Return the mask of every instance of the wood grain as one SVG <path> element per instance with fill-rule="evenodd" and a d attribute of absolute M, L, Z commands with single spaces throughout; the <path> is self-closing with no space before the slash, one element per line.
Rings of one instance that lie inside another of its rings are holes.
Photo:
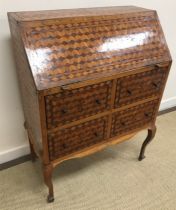
<path fill-rule="evenodd" d="M 36 151 L 42 161 L 44 180 L 49 189 L 48 202 L 54 201 L 54 194 L 52 180 L 52 174 L 54 167 L 66 160 L 85 156 L 103 149 L 110 145 L 116 144 L 129 139 L 139 131 L 148 128 L 149 134 L 142 146 L 139 159 L 143 160 L 145 148 L 154 136 L 156 130 L 155 123 L 157 114 L 167 79 L 172 61 L 156 11 L 129 6 L 125 7 L 91 8 L 83 9 L 48 11 L 24 12 L 16 12 L 8 13 L 9 21 L 13 42 L 22 99 L 27 130 L 30 138 L 31 152 L 34 156 Z"/>
<path fill-rule="evenodd" d="M 32 13 L 10 13 L 11 17 L 22 16 L 18 20 L 20 24 L 22 38 L 36 86 L 38 90 L 42 90 L 59 86 L 67 85 L 71 83 L 78 83 L 84 80 L 91 80 L 95 78 L 102 78 L 102 76 L 108 76 L 126 71 L 127 72 L 136 67 L 142 67 L 146 65 L 150 65 L 170 60 L 170 55 L 155 11 L 145 10 L 137 8 L 136 12 L 132 9 L 126 8 L 128 12 L 121 11 L 117 7 L 117 10 L 113 9 L 108 10 L 109 15 L 105 16 L 103 13 L 104 9 L 96 9 L 103 15 L 98 17 L 92 15 L 92 10 L 87 9 L 86 12 L 90 15 L 82 17 L 81 16 L 71 17 L 76 11 L 72 10 L 66 12 L 71 18 L 60 17 L 59 11 L 55 13 L 55 18 L 48 20 L 39 20 L 33 21 Z M 31 16 L 31 21 L 24 21 L 23 14 L 26 16 Z M 46 12 L 45 16 L 50 16 L 50 12 Z"/>

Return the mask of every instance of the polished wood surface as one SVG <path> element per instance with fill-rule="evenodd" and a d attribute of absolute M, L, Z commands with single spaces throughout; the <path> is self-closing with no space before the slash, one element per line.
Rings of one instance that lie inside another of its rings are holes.
<path fill-rule="evenodd" d="M 21 99 L 23 104 L 24 114 L 26 122 L 25 121 L 24 127 L 29 131 L 31 136 L 33 136 L 34 137 L 30 139 L 35 139 L 32 144 L 35 144 L 38 150 L 42 150 L 42 148 L 43 148 L 41 139 L 42 139 L 41 131 L 40 127 L 40 115 L 38 107 L 39 107 L 38 94 L 35 85 L 27 59 L 27 54 L 26 56 L 25 50 L 23 46 L 23 43 L 20 37 L 20 31 L 18 25 L 18 24 L 10 15 L 9 17 L 9 21 L 12 38 L 14 53 L 16 64 L 20 90 L 21 92 Z"/>
<path fill-rule="evenodd" d="M 33 21 L 33 13 L 10 13 L 11 17 L 20 16 L 23 18 L 19 20 L 21 34 L 28 59 L 37 89 L 40 90 L 82 81 L 83 80 L 90 80 L 96 77 L 106 76 L 129 70 L 134 68 L 170 60 L 169 52 L 155 11 L 131 8 L 131 11 L 129 7 L 120 9 L 119 8 L 101 9 L 97 9 L 101 16 L 95 16 L 95 11 L 91 9 L 86 10 L 89 15 L 75 16 L 75 14 L 72 18 L 72 14 L 77 12 L 77 10 L 65 10 L 66 18 L 61 16 L 60 11 L 56 12 L 55 18 L 49 19 L 50 12 L 45 13 L 46 19 L 43 20 L 42 16 L 40 21 L 39 14 L 36 21 Z M 31 16 L 31 19 L 25 19 L 24 16 Z M 106 10 L 108 15 L 102 13 Z"/>
<path fill-rule="evenodd" d="M 17 12 L 13 13 L 15 20 L 20 21 L 28 21 L 45 20 L 56 19 L 61 18 L 61 19 L 77 17 L 87 17 L 96 16 L 96 18 L 100 18 L 97 16 L 102 16 L 106 15 L 107 16 L 111 15 L 115 15 L 118 13 L 122 14 L 126 14 L 133 13 L 151 11 L 149 10 L 144 8 L 132 6 L 119 6 L 117 7 L 107 7 L 87 8 L 67 9 L 56 10 L 34 11 L 28 11 Z"/>
<path fill-rule="evenodd" d="M 143 160 L 146 147 L 153 138 L 156 131 L 155 122 L 160 103 L 172 61 L 156 11 L 131 6 L 126 7 L 115 7 L 49 11 L 27 12 L 16 12 L 8 13 L 9 21 L 13 42 L 19 80 L 26 121 L 25 126 L 28 132 L 33 161 L 38 156 L 42 161 L 44 180 L 49 189 L 48 202 L 52 202 L 54 197 L 52 178 L 53 169 L 61 162 L 72 158 L 82 157 L 102 149 L 110 145 L 119 143 L 130 138 L 143 129 L 148 129 L 148 136 L 142 146 L 138 160 Z"/>
<path fill-rule="evenodd" d="M 48 128 L 51 128 L 63 125 L 63 124 L 67 124 L 73 121 L 75 121 L 99 113 L 101 113 L 110 109 L 111 95 L 112 81 L 108 81 L 102 83 L 91 85 L 84 87 L 72 90 L 66 90 L 62 92 L 55 94 L 50 95 L 45 97 L 46 106 L 47 124 Z M 76 115 L 74 114 L 77 113 Z"/>

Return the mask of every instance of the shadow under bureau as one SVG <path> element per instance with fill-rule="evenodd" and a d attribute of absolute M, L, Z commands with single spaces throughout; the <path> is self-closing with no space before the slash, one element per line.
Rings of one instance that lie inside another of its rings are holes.
<path fill-rule="evenodd" d="M 49 189 L 48 202 L 54 201 L 52 178 L 52 171 L 61 162 L 68 159 L 84 156 L 100 150 L 106 147 L 129 139 L 139 131 L 143 129 L 148 129 L 148 135 L 143 144 L 139 156 L 139 160 L 143 159 L 146 146 L 152 139 L 156 133 L 155 121 L 171 64 L 171 57 L 158 19 L 156 11 L 131 6 L 127 7 L 112 7 L 66 10 L 26 12 L 13 12 L 8 15 L 14 50 L 25 118 L 25 127 L 28 133 L 32 157 L 33 161 L 37 156 L 41 158 L 43 168 L 44 180 Z"/>

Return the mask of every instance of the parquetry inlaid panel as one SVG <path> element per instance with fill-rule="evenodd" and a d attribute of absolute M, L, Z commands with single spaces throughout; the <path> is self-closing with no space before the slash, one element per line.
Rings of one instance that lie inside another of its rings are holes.
<path fill-rule="evenodd" d="M 124 134 L 138 128 L 142 127 L 153 120 L 155 116 L 158 100 L 154 100 L 131 108 L 126 109 L 122 111 L 117 112 L 113 115 L 112 122 L 111 133 L 111 137 L 116 136 L 120 136 L 118 135 Z"/>
<path fill-rule="evenodd" d="M 101 118 L 83 123 L 79 125 L 71 127 L 72 128 L 63 129 L 57 132 L 52 133 L 48 135 L 48 140 L 50 159 L 52 160 L 72 153 L 91 146 L 101 142 L 105 140 L 107 137 L 107 117 L 103 117 L 105 118 Z"/>
<path fill-rule="evenodd" d="M 78 89 L 70 90 L 65 90 L 59 93 L 51 95 L 45 97 L 46 105 L 46 110 L 47 122 L 48 128 L 50 128 L 65 124 L 83 118 L 105 111 L 109 110 L 110 106 L 111 96 L 112 81 L 106 81 L 108 82 L 103 82 L 98 84 L 86 86 Z"/>
<path fill-rule="evenodd" d="M 41 157 L 43 169 L 44 180 L 49 190 L 48 202 L 54 201 L 52 178 L 53 169 L 61 162 L 72 158 L 81 157 L 100 150 L 110 145 L 124 141 L 130 138 L 138 131 L 148 128 L 148 135 L 143 144 L 139 156 L 139 161 L 144 158 L 145 148 L 154 136 L 156 131 L 155 120 L 172 60 L 162 30 L 156 11 L 130 6 L 128 7 L 90 8 L 69 10 L 22 12 L 13 12 L 8 15 L 17 63 L 17 70 L 21 87 L 25 120 L 25 127 L 28 133 L 32 159 L 35 160 L 36 154 Z"/>
<path fill-rule="evenodd" d="M 115 106 L 115 107 L 119 107 L 125 105 L 133 103 L 146 98 L 158 95 L 162 90 L 163 87 L 165 83 L 165 79 L 167 74 L 167 67 L 163 68 L 155 67 L 154 65 L 153 70 L 135 74 L 124 77 L 118 79 L 118 83 L 116 91 Z"/>
<path fill-rule="evenodd" d="M 161 36 L 162 32 L 155 13 L 150 11 L 150 12 L 126 14 L 119 14 L 100 19 L 96 17 L 69 19 L 69 21 L 61 19 L 55 19 L 48 21 L 40 21 L 25 23 L 23 37 L 28 57 L 37 86 L 41 89 L 58 85 L 62 85 L 89 79 L 100 76 L 113 74 L 133 68 L 138 66 L 142 66 L 158 62 L 169 59 L 167 46 Z"/>

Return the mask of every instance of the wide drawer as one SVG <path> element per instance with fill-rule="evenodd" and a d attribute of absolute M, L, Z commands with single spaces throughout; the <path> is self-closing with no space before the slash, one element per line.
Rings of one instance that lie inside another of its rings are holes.
<path fill-rule="evenodd" d="M 75 126 L 57 131 L 50 134 L 48 134 L 48 142 L 49 150 L 50 160 L 52 160 L 71 154 L 75 152 L 91 146 L 97 143 L 104 141 L 107 137 L 107 117 L 103 117 L 98 119 L 89 121 Z"/>
<path fill-rule="evenodd" d="M 71 90 L 65 90 L 57 94 L 50 95 L 45 97 L 46 105 L 46 110 L 47 124 L 48 128 L 51 128 L 65 124 L 67 124 L 73 121 L 81 119 L 104 111 L 109 110 L 110 106 L 111 94 L 112 81 L 108 81 L 88 86 L 77 89 Z"/>
<path fill-rule="evenodd" d="M 154 100 L 137 106 L 120 111 L 119 111 L 115 113 L 114 114 L 112 118 L 111 137 L 116 136 L 118 136 L 124 133 L 129 132 L 135 129 L 140 128 L 149 123 L 154 119 L 158 105 L 158 100 Z"/>
<path fill-rule="evenodd" d="M 127 76 L 119 79 L 118 82 L 116 92 L 115 102 L 114 107 L 119 107 L 139 101 L 149 97 L 156 96 L 160 94 L 163 86 L 165 82 L 165 77 L 167 72 L 165 68 L 160 68 L 156 66 L 156 68 L 154 65 L 153 70 L 152 70 Z"/>

